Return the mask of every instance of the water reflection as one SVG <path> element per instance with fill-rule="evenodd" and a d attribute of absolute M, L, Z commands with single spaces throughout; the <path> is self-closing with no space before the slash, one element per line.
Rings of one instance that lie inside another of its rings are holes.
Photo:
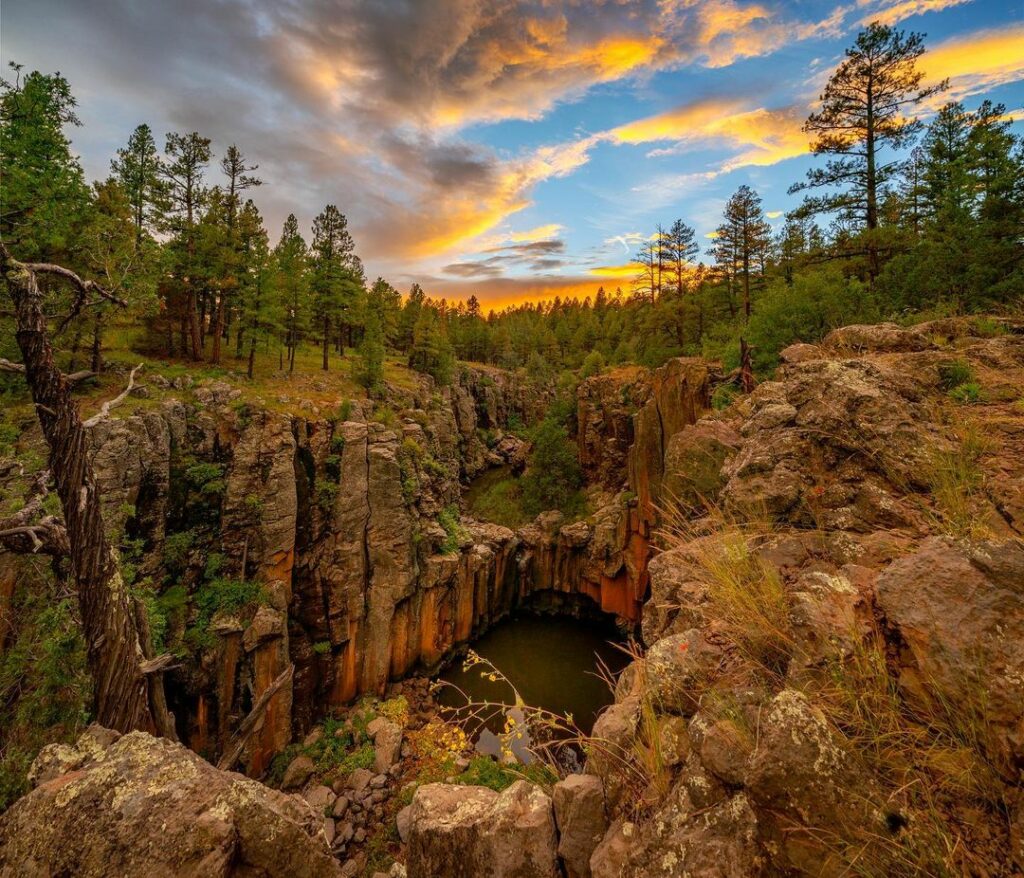
<path fill-rule="evenodd" d="M 476 749 L 483 754 L 501 757 L 501 735 L 509 716 L 524 735 L 512 740 L 512 753 L 523 763 L 531 761 L 531 740 L 524 711 L 515 705 L 513 685 L 525 704 L 571 717 L 582 733 L 589 734 L 598 713 L 614 699 L 609 687 L 599 674 L 602 663 L 615 673 L 626 664 L 626 657 L 615 645 L 621 638 L 614 624 L 559 617 L 523 614 L 498 625 L 473 644 L 473 650 L 500 671 L 512 685 L 494 677 L 483 664 L 465 670 L 461 661 L 456 661 L 440 675 L 440 679 L 458 688 L 443 687 L 438 697 L 442 706 L 462 708 L 467 698 L 474 703 L 495 702 L 511 706 L 507 711 L 491 711 L 478 727 Z M 573 759 L 576 755 L 566 751 L 566 758 Z"/>

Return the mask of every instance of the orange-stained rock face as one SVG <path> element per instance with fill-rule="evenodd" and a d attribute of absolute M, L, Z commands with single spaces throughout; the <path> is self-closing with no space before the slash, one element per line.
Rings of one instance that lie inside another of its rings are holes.
<path fill-rule="evenodd" d="M 466 367 L 452 387 L 395 388 L 392 403 L 404 416 L 387 426 L 374 422 L 371 402 L 354 401 L 344 421 L 237 408 L 228 385 L 201 386 L 194 392 L 199 405 L 175 402 L 158 411 L 105 423 L 93 439 L 100 479 L 117 503 L 138 502 L 142 535 L 159 559 L 174 495 L 170 473 L 191 459 L 223 468 L 223 493 L 209 503 L 216 508 L 198 551 L 225 556 L 221 575 L 267 584 L 271 607 L 248 607 L 210 625 L 215 639 L 176 705 L 193 746 L 215 757 L 223 751 L 240 720 L 289 663 L 295 666 L 294 678 L 272 700 L 242 765 L 256 775 L 264 770 L 275 753 L 329 709 L 368 693 L 382 693 L 390 680 L 433 667 L 516 608 L 534 600 L 561 606 L 578 598 L 636 625 L 646 593 L 650 533 L 668 432 L 692 421 L 708 399 L 709 372 L 699 361 L 677 360 L 658 370 L 621 369 L 590 379 L 579 388 L 579 455 L 591 481 L 609 490 L 626 488 L 627 463 L 632 494 L 623 492 L 583 522 L 565 524 L 558 513 L 547 513 L 517 532 L 496 525 L 467 522 L 456 547 L 438 524 L 442 510 L 461 502 L 461 481 L 506 459 L 484 440 L 514 414 L 527 423 L 542 415 L 547 402 L 507 373 Z M 194 574 L 182 584 L 191 592 L 199 582 Z M 124 472 L 118 461 L 136 461 Z"/>

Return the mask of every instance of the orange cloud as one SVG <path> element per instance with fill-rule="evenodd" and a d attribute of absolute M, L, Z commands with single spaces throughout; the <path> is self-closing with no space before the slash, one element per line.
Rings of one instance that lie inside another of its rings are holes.
<path fill-rule="evenodd" d="M 626 279 L 631 281 L 635 278 L 643 271 L 643 266 L 635 261 L 620 265 L 612 265 L 596 267 L 589 270 L 589 274 L 597 278 L 612 281 L 620 281 Z"/>
<path fill-rule="evenodd" d="M 535 241 L 548 239 L 557 235 L 563 228 L 562 224 L 555 223 L 551 223 L 528 230 L 519 232 L 514 232 L 509 235 L 507 239 L 517 243 Z"/>
<path fill-rule="evenodd" d="M 1024 25 L 1018 25 L 977 32 L 948 40 L 929 50 L 922 58 L 920 64 L 929 82 L 936 82 L 946 78 L 950 79 L 950 92 L 937 98 L 939 103 L 977 93 L 1024 79 Z"/>
<path fill-rule="evenodd" d="M 606 135 L 615 142 L 633 144 L 671 140 L 676 140 L 675 146 L 654 151 L 651 155 L 666 155 L 678 153 L 711 142 L 720 142 L 741 150 L 723 162 L 720 172 L 726 172 L 742 166 L 771 164 L 806 153 L 808 149 L 808 138 L 801 129 L 807 110 L 798 106 L 776 109 L 760 108 L 742 111 L 740 101 L 706 101 L 682 107 L 614 129 Z"/>
<path fill-rule="evenodd" d="M 898 0 L 898 2 L 887 4 L 865 13 L 861 23 L 876 21 L 886 25 L 893 25 L 909 17 L 942 10 L 967 3 L 972 0 Z M 858 6 L 877 6 L 877 0 L 858 0 Z"/>
<path fill-rule="evenodd" d="M 392 228 L 391 243 L 405 256 L 413 258 L 436 256 L 449 252 L 493 230 L 509 216 L 529 206 L 531 190 L 545 180 L 566 175 L 587 162 L 589 151 L 595 141 L 593 137 L 560 145 L 542 147 L 525 157 L 511 160 L 499 166 L 492 182 L 481 186 L 438 191 L 433 187 L 426 188 L 408 213 L 409 225 Z M 554 223 L 540 229 L 553 234 Z"/>

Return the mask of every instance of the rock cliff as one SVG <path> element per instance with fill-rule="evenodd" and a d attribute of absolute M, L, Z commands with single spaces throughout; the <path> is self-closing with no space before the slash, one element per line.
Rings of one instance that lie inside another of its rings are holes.
<path fill-rule="evenodd" d="M 558 513 L 547 513 L 517 531 L 486 523 L 453 521 L 463 484 L 486 469 L 522 455 L 520 443 L 500 438 L 511 417 L 527 424 L 544 413 L 546 399 L 501 370 L 464 367 L 452 387 L 436 388 L 426 378 L 414 387 L 391 388 L 386 409 L 365 402 L 340 403 L 334 412 L 293 414 L 270 404 L 243 403 L 230 385 L 216 382 L 171 389 L 137 414 L 102 421 L 89 437 L 107 517 L 142 547 L 137 562 L 142 575 L 179 586 L 181 608 L 168 613 L 166 638 L 195 655 L 168 678 L 182 739 L 211 758 L 218 757 L 248 709 L 291 663 L 296 672 L 273 698 L 241 764 L 258 777 L 274 755 L 331 709 L 366 693 L 381 694 L 389 681 L 437 665 L 514 608 L 525 603 L 576 612 L 582 604 L 637 624 L 647 589 L 650 523 L 634 497 L 655 503 L 659 478 L 642 478 L 647 458 L 661 460 L 664 430 L 694 421 L 709 399 L 709 370 L 697 361 L 674 361 L 662 369 L 622 372 L 585 381 L 579 395 L 580 446 L 601 455 L 594 478 L 612 492 L 589 520 L 566 523 Z M 260 592 L 227 604 L 218 596 L 240 581 L 262 584 Z M 448 531 L 437 523 L 448 514 Z"/>

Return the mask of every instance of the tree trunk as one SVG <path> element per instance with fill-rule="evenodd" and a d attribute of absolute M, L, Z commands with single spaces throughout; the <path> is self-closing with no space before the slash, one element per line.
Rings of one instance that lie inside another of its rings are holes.
<path fill-rule="evenodd" d="M 740 367 L 740 380 L 744 392 L 749 394 L 754 390 L 756 383 L 753 374 L 751 358 L 752 349 L 741 336 L 740 343 L 741 348 L 740 355 L 741 362 Z"/>
<path fill-rule="evenodd" d="M 198 317 L 196 305 L 196 292 L 192 289 L 190 281 L 188 293 L 186 300 L 186 313 L 185 317 L 189 331 L 189 337 L 191 344 L 191 355 L 193 360 L 198 361 L 202 360 L 203 356 L 203 344 L 200 337 Z"/>
<path fill-rule="evenodd" d="M 35 272 L 49 267 L 24 265 L 12 259 L 4 248 L 0 248 L 0 262 L 15 309 L 16 339 L 23 358 L 26 377 L 49 450 L 50 466 L 63 510 L 70 549 L 72 571 L 79 602 L 88 661 L 94 688 L 94 719 L 102 725 L 123 732 L 141 729 L 176 738 L 172 719 L 163 702 L 162 677 L 148 673 L 132 599 L 122 579 L 117 557 L 104 532 L 100 501 L 86 447 L 86 432 L 66 379 L 56 366 L 48 334 L 42 299 Z M 74 276 L 83 290 L 88 286 Z"/>
<path fill-rule="evenodd" d="M 97 309 L 95 315 L 94 321 L 91 354 L 91 371 L 99 374 L 102 370 L 102 321 L 103 315 L 101 310 Z"/>
<path fill-rule="evenodd" d="M 328 317 L 324 317 L 323 339 L 322 350 L 322 369 L 327 372 L 329 368 L 330 325 L 330 321 Z"/>
<path fill-rule="evenodd" d="M 217 297 L 217 302 L 215 306 L 215 313 L 216 317 L 214 327 L 211 334 L 213 341 L 211 359 L 211 363 L 216 364 L 220 364 L 221 348 L 221 344 L 224 327 L 224 295 L 223 292 Z"/>

